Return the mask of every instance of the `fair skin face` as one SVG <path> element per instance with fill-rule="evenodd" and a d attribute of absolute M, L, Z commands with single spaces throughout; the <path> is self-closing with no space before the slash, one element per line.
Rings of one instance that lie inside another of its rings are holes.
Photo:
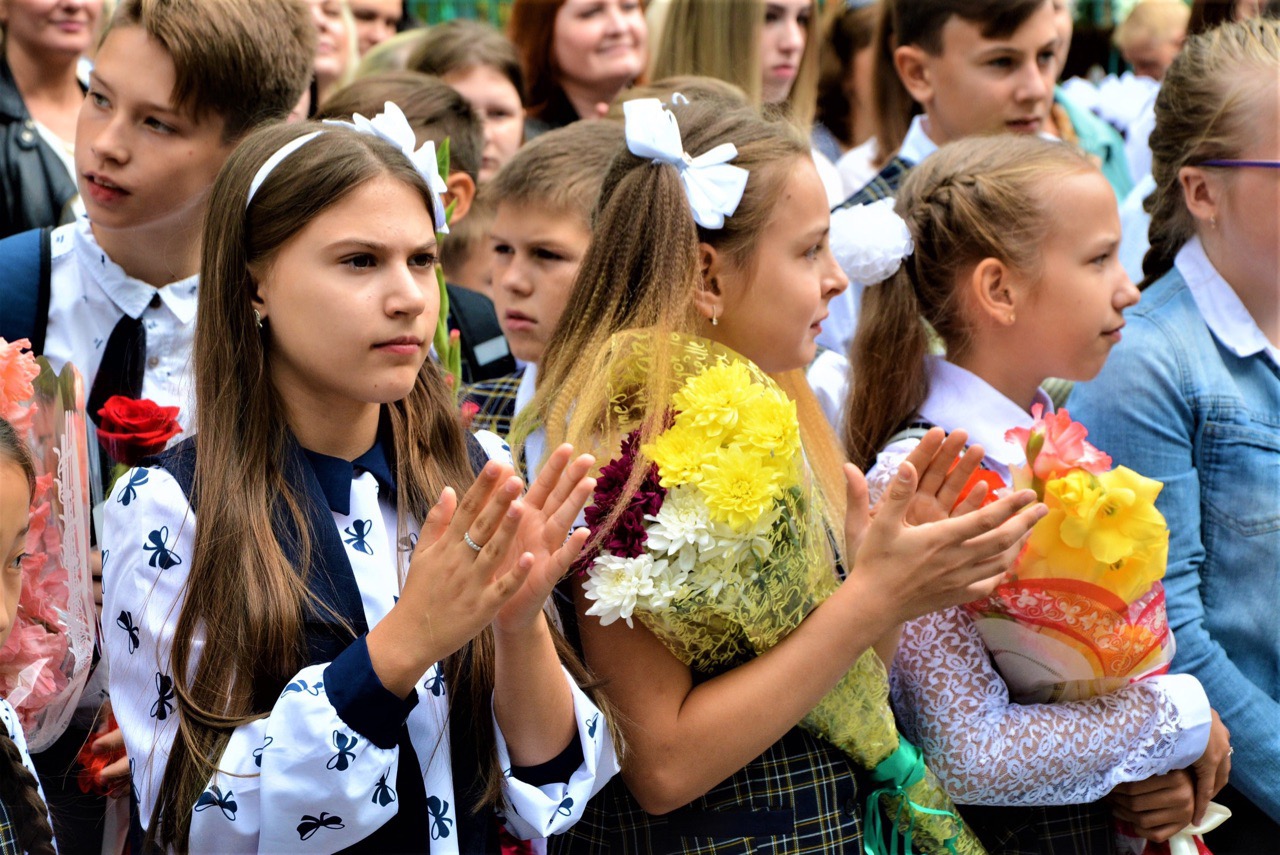
<path fill-rule="evenodd" d="M 101 0 L 1 0 L 0 5 L 0 21 L 5 31 L 4 52 L 23 100 L 32 116 L 64 140 L 74 140 L 76 119 L 84 96 L 75 72 L 78 58 L 90 48 L 101 11 Z"/>
<path fill-rule="evenodd" d="M 762 98 L 765 103 L 779 103 L 786 100 L 794 83 L 805 50 L 810 20 L 814 13 L 812 3 L 807 0 L 769 0 L 766 5 L 765 19 L 761 33 Z"/>
<path fill-rule="evenodd" d="M 75 159 L 79 186 L 98 243 L 130 276 L 160 287 L 198 272 L 200 227 L 209 188 L 235 144 L 224 139 L 223 118 L 209 113 L 196 116 L 172 103 L 176 70 L 168 54 L 138 27 L 113 28 L 99 50 L 77 126 Z"/>
<path fill-rule="evenodd" d="M 1239 297 L 1272 346 L 1280 347 L 1280 218 L 1280 169 L 1248 167 L 1210 167 L 1188 166 L 1179 171 L 1183 195 L 1208 258 Z M 1243 115 L 1251 116 L 1249 126 L 1254 136 L 1233 159 L 1280 161 L 1280 82 L 1260 80 Z"/>
<path fill-rule="evenodd" d="M 1162 40 L 1150 39 L 1137 42 L 1123 51 L 1123 56 L 1136 76 L 1145 76 L 1157 81 L 1162 81 L 1166 71 L 1180 51 L 1185 40 L 1185 33 L 1179 33 L 1176 37 Z"/>
<path fill-rule="evenodd" d="M 647 62 L 647 30 L 642 8 L 637 0 L 567 0 L 556 12 L 552 50 L 553 63 L 558 70 L 558 82 L 580 117 L 600 116 L 609 103 L 642 72 Z"/>
<path fill-rule="evenodd" d="M 1059 41 L 1057 48 L 1057 76 L 1061 76 L 1068 54 L 1073 34 L 1074 24 L 1074 0 L 1053 0 L 1054 17 Z"/>
<path fill-rule="evenodd" d="M 585 540 L 585 532 L 564 538 L 595 483 L 585 476 L 593 461 L 587 455 L 571 461 L 572 449 L 562 446 L 525 496 L 510 466 L 490 462 L 461 500 L 448 488 L 426 520 L 398 603 L 368 635 L 370 659 L 384 687 L 404 698 L 431 664 L 458 649 L 491 623 L 496 643 L 494 710 L 517 764 L 536 764 L 553 758 L 574 736 L 572 702 L 540 607 Z M 254 277 L 258 287 L 255 304 L 269 328 L 268 373 L 281 398 L 289 424 L 303 447 L 352 460 L 374 443 L 380 408 L 409 394 L 426 359 L 438 312 L 435 227 L 419 190 L 385 174 L 362 183 L 296 233 Z M 464 531 L 485 548 L 478 554 L 464 543 Z"/>
<path fill-rule="evenodd" d="M 986 380 L 1005 396 L 1029 409 L 1040 384 L 1050 376 L 1085 382 L 1098 374 L 1112 347 L 1120 341 L 1124 309 L 1137 303 L 1139 294 L 1119 263 L 1116 252 L 1121 235 L 1114 194 L 1100 173 L 1091 171 L 1056 177 L 1043 190 L 1046 208 L 1054 212 L 1054 225 L 1043 245 L 1039 275 L 1026 275 L 991 257 L 974 266 L 965 283 L 972 334 L 970 346 L 952 360 Z"/>
<path fill-rule="evenodd" d="M 0 571 L 0 647 L 4 644 L 13 628 L 22 583 L 21 562 L 29 517 L 30 493 L 26 476 L 18 464 L 6 458 L 0 458 L 0 548 L 4 549 L 4 564 Z"/>
<path fill-rule="evenodd" d="M 500 325 L 514 355 L 521 360 L 534 363 L 540 362 L 544 351 L 566 306 L 579 265 L 591 241 L 590 227 L 573 211 L 549 211 L 544 207 L 526 204 L 499 203 L 490 236 L 494 303 Z"/>
<path fill-rule="evenodd" d="M 481 118 L 484 144 L 479 180 L 481 184 L 487 182 L 518 150 L 523 140 L 524 110 L 519 92 L 507 77 L 491 66 L 474 65 L 443 75 L 442 80 L 457 91 L 473 108 Z"/>
<path fill-rule="evenodd" d="M 401 0 L 348 0 L 351 11 L 355 21 L 359 52 L 361 57 L 373 47 L 385 41 L 395 34 L 402 15 Z"/>
<path fill-rule="evenodd" d="M 317 47 L 314 69 L 321 102 L 333 89 L 346 71 L 349 60 L 349 44 L 352 36 L 348 31 L 341 0 L 306 0 L 317 32 Z"/>
<path fill-rule="evenodd" d="M 948 508 L 977 461 L 969 459 L 951 476 L 945 475 L 966 437 L 959 431 L 944 445 L 941 431 L 934 431 L 922 442 L 872 520 L 867 507 L 866 485 L 855 468 L 847 465 L 849 515 L 846 521 L 845 554 L 854 557 L 846 582 L 776 646 L 743 664 L 695 686 L 691 670 L 640 624 L 631 629 L 620 621 L 606 627 L 584 614 L 588 603 L 578 591 L 579 624 L 587 660 L 623 716 L 632 722 L 624 780 L 645 811 L 661 815 L 684 805 L 746 765 L 802 719 L 875 641 L 888 635 L 908 617 L 974 598 L 975 592 L 990 590 L 1016 554 L 1024 534 L 1043 511 L 1039 506 L 1010 517 L 1030 496 L 1022 492 L 975 512 L 963 504 L 956 517 L 921 526 L 907 523 L 907 509 L 929 490 L 934 504 Z M 777 167 L 791 170 L 768 229 L 745 269 L 771 272 L 750 283 L 726 269 L 711 246 L 701 245 L 703 286 L 696 301 L 705 318 L 722 302 L 730 314 L 762 299 L 768 317 L 757 319 L 758 332 L 771 338 L 742 338 L 748 319 L 702 329 L 771 372 L 802 368 L 813 355 L 814 322 L 824 316 L 827 301 L 848 285 L 823 241 L 829 220 L 824 193 L 808 158 Z M 778 312 L 790 301 L 800 304 L 796 311 Z"/>
<path fill-rule="evenodd" d="M 713 286 L 699 293 L 699 310 L 706 319 L 716 318 L 717 324 L 707 324 L 702 333 L 740 353 L 747 354 L 766 372 L 780 372 L 807 365 L 816 355 L 816 338 L 828 313 L 828 302 L 848 287 L 848 280 L 833 257 L 828 241 L 830 218 L 825 207 L 825 191 L 812 160 L 800 157 L 792 165 L 771 221 L 759 239 L 750 268 L 736 263 L 707 244 L 702 245 L 705 274 Z"/>
<path fill-rule="evenodd" d="M 1007 38 L 987 38 L 982 35 L 982 26 L 953 15 L 942 27 L 942 51 L 936 56 L 915 45 L 905 45 L 895 49 L 894 59 L 897 72 L 911 96 L 926 109 L 926 133 L 939 145 L 973 135 L 1012 132 L 1032 134 L 1043 131 L 1051 104 L 1057 65 L 1058 38 L 1051 1 L 1047 1 Z"/>

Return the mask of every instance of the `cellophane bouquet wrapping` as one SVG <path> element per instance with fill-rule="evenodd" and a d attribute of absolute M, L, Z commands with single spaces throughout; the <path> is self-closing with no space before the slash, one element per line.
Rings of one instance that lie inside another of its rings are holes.
<path fill-rule="evenodd" d="M 1167 672 L 1175 649 L 1167 621 L 1162 580 L 1167 562 L 1169 531 L 1154 503 L 1163 485 L 1122 466 L 1112 468 L 1111 458 L 1086 442 L 1087 431 L 1064 410 L 1048 415 L 1037 404 L 1033 427 L 1010 430 L 1005 438 L 1025 448 L 1027 465 L 1013 470 L 1014 487 L 1034 489 L 1050 512 L 1036 525 L 1008 583 L 1000 585 L 991 597 L 967 606 L 1014 699 L 1022 703 L 1068 701 L 1098 696 L 1145 677 Z"/>
<path fill-rule="evenodd" d="M 674 366 L 673 396 L 659 405 L 667 418 L 666 428 L 642 446 L 635 423 L 650 404 L 637 398 L 650 358 L 650 338 L 643 333 L 617 336 L 613 343 L 613 432 L 619 439 L 618 455 L 602 468 L 587 523 L 598 532 L 636 467 L 645 467 L 640 487 L 586 568 L 585 595 L 602 624 L 638 618 L 678 658 L 699 671 L 712 672 L 729 667 L 776 645 L 839 586 L 826 525 L 804 460 L 795 405 L 782 389 L 748 360 L 713 342 L 675 334 L 665 348 Z M 880 799 L 909 851 L 976 853 L 984 851 L 913 747 L 898 735 L 889 703 L 886 669 L 869 649 L 801 724 L 839 748 L 883 784 L 867 802 L 868 851 L 878 851 Z"/>
<path fill-rule="evenodd" d="M 83 384 L 77 371 L 70 364 L 56 374 L 46 359 L 32 357 L 27 339 L 10 342 L 0 338 L 0 415 L 12 423 L 31 451 L 37 475 L 21 568 L 22 588 L 12 632 L 0 652 L 0 694 L 16 708 L 32 752 L 44 750 L 62 734 L 75 708 L 90 669 L 96 623 L 89 558 L 89 472 Z"/>

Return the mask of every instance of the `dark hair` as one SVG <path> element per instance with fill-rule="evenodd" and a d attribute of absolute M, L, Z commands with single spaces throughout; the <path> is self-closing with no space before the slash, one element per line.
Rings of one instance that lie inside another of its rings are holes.
<path fill-rule="evenodd" d="M 872 46 L 881 16 L 881 8 L 877 3 L 851 8 L 842 2 L 833 2 L 820 45 L 816 119 L 828 128 L 835 137 L 845 145 L 853 144 L 854 106 L 847 94 L 846 83 L 850 76 L 856 54 Z M 873 109 L 871 103 L 857 106 L 865 111 Z"/>
<path fill-rule="evenodd" d="M 322 106 L 317 119 L 350 119 L 356 112 L 371 118 L 382 111 L 385 102 L 391 101 L 401 108 L 415 132 L 418 145 L 430 139 L 439 145 L 448 138 L 450 150 L 449 172 L 464 172 L 477 182 L 483 146 L 483 126 L 472 106 L 459 93 L 437 78 L 413 70 L 383 73 L 356 80 L 333 93 Z"/>
<path fill-rule="evenodd" d="M 1199 34 L 1214 28 L 1223 23 L 1234 21 L 1235 10 L 1238 0 L 1193 0 L 1187 30 L 1187 36 Z"/>
<path fill-rule="evenodd" d="M 926 360 L 936 334 L 952 357 L 962 354 L 970 342 L 970 328 L 963 307 L 961 280 L 984 258 L 995 258 L 1030 277 L 1040 275 L 1040 247 L 1053 228 L 1052 213 L 1042 202 L 1047 182 L 1074 173 L 1098 170 L 1076 147 L 1035 137 L 1007 134 L 996 137 L 971 137 L 946 145 L 910 171 L 897 197 L 896 210 L 907 221 L 915 249 L 892 277 L 867 289 L 851 354 L 851 386 L 844 417 L 845 443 L 850 460 L 865 471 L 873 465 L 877 454 L 918 412 L 928 396 Z"/>
<path fill-rule="evenodd" d="M 209 112 L 224 118 L 224 139 L 235 140 L 262 123 L 285 118 L 296 105 L 309 84 L 317 36 L 307 7 L 298 0 L 173 0 L 122 0 L 99 39 L 100 45 L 114 28 L 132 26 L 141 28 L 164 49 L 174 63 L 175 77 L 173 97 L 176 105 L 197 115 Z"/>
<path fill-rule="evenodd" d="M 477 66 L 489 67 L 498 71 L 510 81 L 522 98 L 524 97 L 524 78 L 514 45 L 496 29 L 484 22 L 456 19 L 433 26 L 428 30 L 421 43 L 410 55 L 406 65 L 407 69 L 441 77 L 454 72 Z"/>
<path fill-rule="evenodd" d="M 557 79 L 558 73 L 554 57 L 554 41 L 556 17 L 565 0 L 514 0 L 510 8 L 508 35 L 518 54 L 525 83 L 524 101 L 529 117 L 539 119 L 558 102 L 566 98 Z"/>
<path fill-rule="evenodd" d="M 20 851 L 33 855 L 56 855 L 52 844 L 53 836 L 46 805 L 40 797 L 36 777 L 23 765 L 17 745 L 7 732 L 0 728 L 0 802 L 9 811 L 11 824 Z M 29 450 L 8 421 L 0 417 L 0 458 L 14 463 L 23 471 L 28 483 L 28 490 L 33 492 L 35 483 L 35 470 Z"/>

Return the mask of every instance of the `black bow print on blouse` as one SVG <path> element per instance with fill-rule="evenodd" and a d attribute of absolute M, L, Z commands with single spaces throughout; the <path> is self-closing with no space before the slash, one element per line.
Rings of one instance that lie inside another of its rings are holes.
<path fill-rule="evenodd" d="M 341 817 L 322 811 L 319 816 L 303 815 L 297 829 L 301 840 L 307 840 L 321 828 L 332 829 L 340 829 L 345 827 Z"/>

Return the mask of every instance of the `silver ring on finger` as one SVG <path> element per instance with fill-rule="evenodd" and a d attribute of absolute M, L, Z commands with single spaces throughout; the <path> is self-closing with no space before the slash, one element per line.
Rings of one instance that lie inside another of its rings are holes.
<path fill-rule="evenodd" d="M 475 542 L 470 535 L 469 532 L 464 531 L 464 537 L 463 537 L 465 544 L 477 553 L 483 550 L 483 546 Z"/>

